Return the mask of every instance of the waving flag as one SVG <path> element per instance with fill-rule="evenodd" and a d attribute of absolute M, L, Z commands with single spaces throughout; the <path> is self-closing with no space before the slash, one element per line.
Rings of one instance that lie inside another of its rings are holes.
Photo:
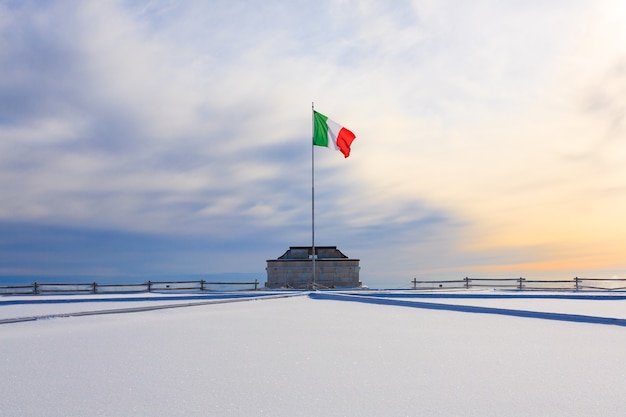
<path fill-rule="evenodd" d="M 328 147 L 331 142 L 335 148 L 341 151 L 345 158 L 349 157 L 350 151 L 350 147 L 353 141 L 356 137 L 354 133 L 330 119 L 326 116 L 314 110 L 314 127 L 313 144 L 319 146 Z"/>

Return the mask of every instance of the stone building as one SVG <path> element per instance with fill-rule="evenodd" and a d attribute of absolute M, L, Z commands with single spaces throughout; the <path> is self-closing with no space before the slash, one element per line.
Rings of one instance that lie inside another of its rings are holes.
<path fill-rule="evenodd" d="M 271 288 L 311 288 L 313 284 L 312 262 L 311 255 L 312 250 L 311 246 L 291 246 L 283 255 L 274 260 L 267 260 L 267 281 L 264 287 Z M 315 284 L 319 287 L 335 288 L 339 287 L 346 288 L 353 288 L 362 286 L 359 280 L 359 259 L 350 259 L 334 246 L 315 246 L 316 255 L 315 264 Z"/>

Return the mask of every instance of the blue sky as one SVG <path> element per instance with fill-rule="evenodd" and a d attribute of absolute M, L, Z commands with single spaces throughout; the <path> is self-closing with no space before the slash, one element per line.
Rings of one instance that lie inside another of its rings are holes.
<path fill-rule="evenodd" d="M 422 279 L 473 276 L 523 276 L 528 277 L 625 276 L 626 144 L 626 8 L 621 1 L 392 1 L 267 1 L 260 4 L 236 1 L 157 1 L 65 2 L 7 1 L 0 3 L 0 228 L 0 278 L 6 280 L 51 276 L 144 280 L 157 275 L 176 277 L 241 272 L 265 280 L 265 260 L 279 256 L 291 245 L 309 245 L 311 238 L 311 106 L 357 133 L 350 158 L 328 149 L 316 149 L 316 245 L 336 245 L 349 256 L 361 259 L 361 280 L 372 286 L 404 286 L 415 277 Z"/>

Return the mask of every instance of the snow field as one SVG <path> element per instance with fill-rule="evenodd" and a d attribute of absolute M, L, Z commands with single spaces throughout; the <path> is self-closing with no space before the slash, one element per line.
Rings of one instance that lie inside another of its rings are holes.
<path fill-rule="evenodd" d="M 66 318 L 0 325 L 0 388 L 3 398 L 0 408 L 1 416 L 349 416 L 623 416 L 626 411 L 626 363 L 623 359 L 626 329 L 618 326 L 567 322 L 311 299 L 305 296 L 123 314 Z"/>

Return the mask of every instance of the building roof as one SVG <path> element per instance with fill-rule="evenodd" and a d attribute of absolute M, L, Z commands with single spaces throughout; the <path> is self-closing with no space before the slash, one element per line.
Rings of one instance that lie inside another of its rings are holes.
<path fill-rule="evenodd" d="M 311 258 L 312 248 L 311 246 L 290 246 L 290 248 L 282 255 L 275 260 L 268 260 L 268 262 L 279 260 L 308 260 Z M 315 246 L 316 259 L 351 259 L 344 254 L 335 246 Z"/>

